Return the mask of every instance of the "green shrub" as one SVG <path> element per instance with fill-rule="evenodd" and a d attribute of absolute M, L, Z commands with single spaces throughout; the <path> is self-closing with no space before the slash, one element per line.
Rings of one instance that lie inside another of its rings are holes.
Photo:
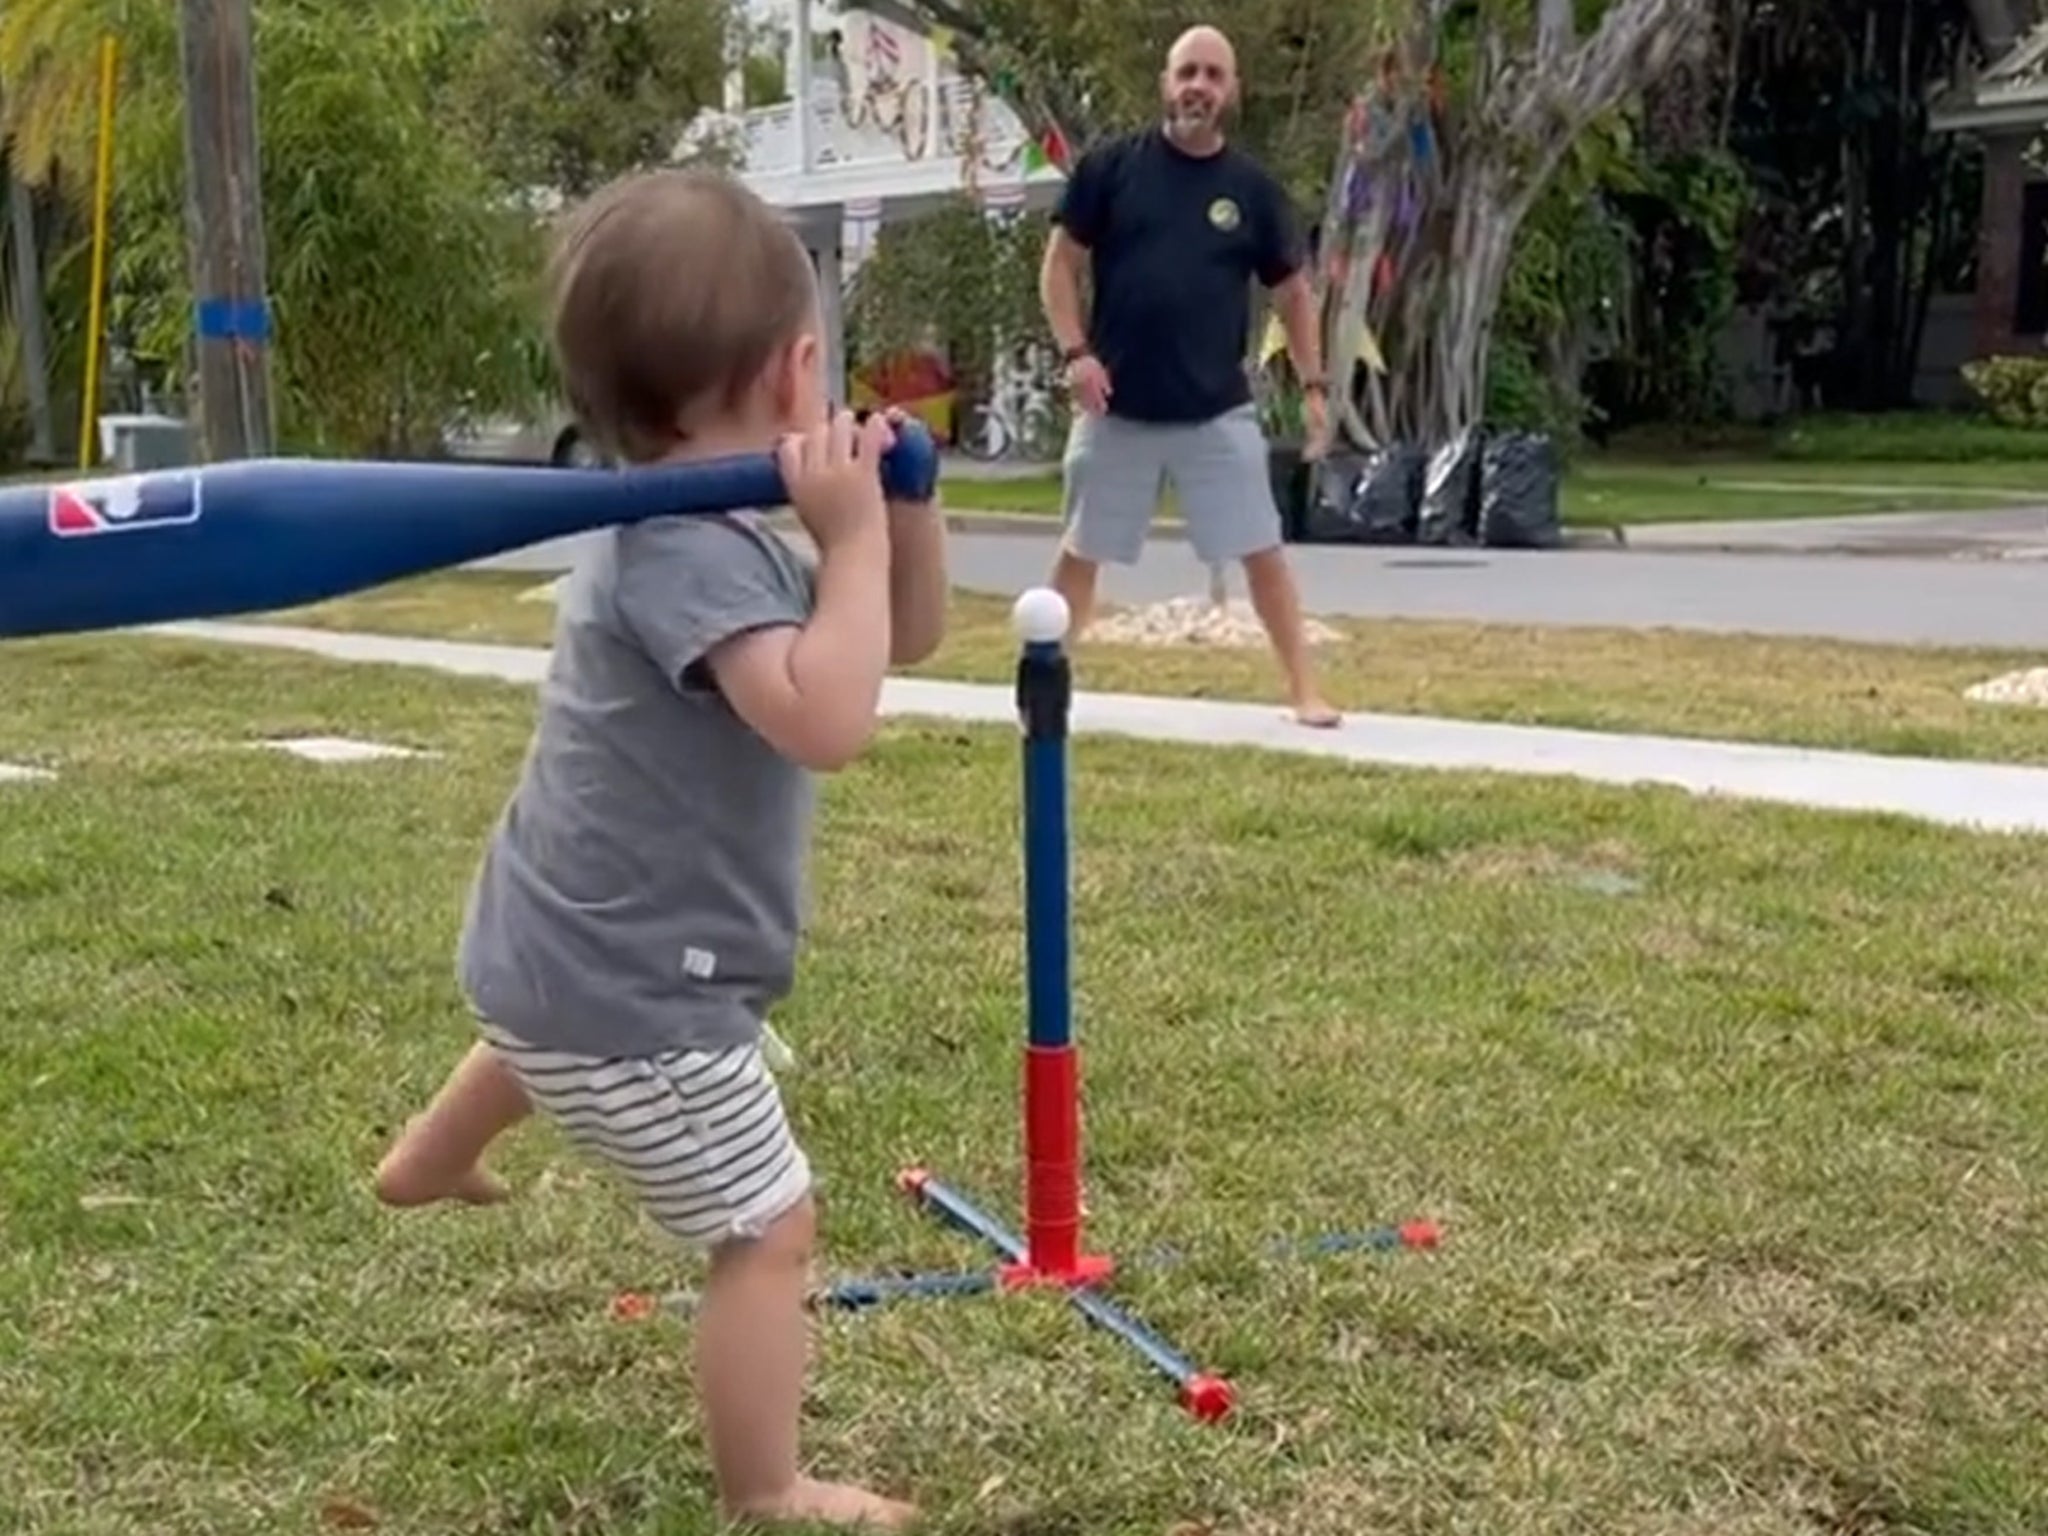
<path fill-rule="evenodd" d="M 1963 377 L 1998 422 L 2013 427 L 2048 429 L 2048 356 L 2003 355 L 1973 361 L 1962 366 Z"/>

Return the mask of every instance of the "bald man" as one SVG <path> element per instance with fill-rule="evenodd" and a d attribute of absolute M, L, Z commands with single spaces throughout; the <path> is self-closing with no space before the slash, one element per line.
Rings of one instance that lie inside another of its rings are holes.
<path fill-rule="evenodd" d="M 1164 485 L 1171 485 L 1195 552 L 1211 566 L 1242 562 L 1251 599 L 1279 659 L 1295 718 L 1312 727 L 1338 724 L 1313 674 L 1296 585 L 1287 561 L 1265 439 L 1252 399 L 1247 365 L 1253 281 L 1274 290 L 1296 370 L 1307 389 L 1310 456 L 1325 447 L 1327 416 L 1315 309 L 1296 219 L 1284 190 L 1252 157 L 1226 142 L 1222 123 L 1239 96 L 1232 45 L 1216 28 L 1196 26 L 1174 41 L 1161 78 L 1163 120 L 1094 147 L 1077 161 L 1062 192 L 1041 272 L 1040 293 L 1077 409 L 1064 460 L 1066 534 L 1051 580 L 1069 602 L 1075 634 L 1088 623 L 1100 564 L 1136 562 Z M 1093 279 L 1093 310 L 1083 318 L 1080 277 L 1085 266 Z"/>

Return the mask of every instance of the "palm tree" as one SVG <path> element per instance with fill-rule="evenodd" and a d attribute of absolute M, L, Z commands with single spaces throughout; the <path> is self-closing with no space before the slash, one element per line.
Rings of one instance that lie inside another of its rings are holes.
<path fill-rule="evenodd" d="M 120 46 L 117 103 L 128 105 L 143 91 L 153 95 L 175 87 L 176 8 L 165 4 L 137 5 L 130 0 L 9 0 L 0 10 L 0 135 L 4 135 L 12 173 L 40 188 L 56 186 L 68 196 L 89 197 L 99 112 L 101 40 L 112 35 Z"/>
<path fill-rule="evenodd" d="M 7 157 L 11 199 L 28 203 L 8 221 L 9 269 L 15 277 L 6 314 L 8 369 L 0 388 L 9 408 L 24 407 L 32 422 L 32 454 L 48 454 L 64 431 L 81 387 L 90 306 L 85 302 L 101 98 L 102 40 L 112 36 L 117 42 L 116 123 L 130 122 L 175 86 L 176 8 L 133 4 L 131 0 L 9 0 L 0 10 L 0 139 Z M 25 234 L 41 249 L 26 253 L 16 243 Z"/>

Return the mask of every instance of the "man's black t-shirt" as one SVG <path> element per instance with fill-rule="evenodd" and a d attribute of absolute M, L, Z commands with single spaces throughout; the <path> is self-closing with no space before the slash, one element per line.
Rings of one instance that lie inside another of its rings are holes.
<path fill-rule="evenodd" d="M 1157 127 L 1102 143 L 1080 157 L 1064 189 L 1054 217 L 1091 256 L 1094 293 L 1088 342 L 1111 376 L 1111 415 L 1148 422 L 1190 422 L 1211 419 L 1250 400 L 1246 367 L 1253 278 L 1270 287 L 1290 276 L 1302 261 L 1296 222 L 1284 191 L 1256 160 L 1228 145 L 1210 156 L 1189 155 Z"/>

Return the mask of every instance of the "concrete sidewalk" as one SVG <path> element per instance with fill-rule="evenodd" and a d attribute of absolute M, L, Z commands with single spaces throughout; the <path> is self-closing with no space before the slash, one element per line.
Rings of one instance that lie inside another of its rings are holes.
<path fill-rule="evenodd" d="M 1192 745 L 1249 747 L 1360 763 L 1571 777 L 1617 785 L 1674 787 L 1696 794 L 1834 810 L 1890 812 L 1953 827 L 1996 832 L 2048 832 L 2048 769 L 2012 765 L 1926 760 L 1753 744 L 1492 724 L 1398 715 L 1356 714 L 1339 731 L 1310 731 L 1270 706 L 1082 692 L 1075 699 L 1071 723 L 1076 734 L 1112 735 Z M 143 631 L 192 639 L 289 649 L 350 662 L 422 667 L 462 675 L 535 685 L 546 675 L 548 651 L 295 628 L 208 622 L 159 626 Z M 891 716 L 1014 724 L 1014 701 L 1009 687 L 891 677 L 884 688 L 883 709 Z"/>

